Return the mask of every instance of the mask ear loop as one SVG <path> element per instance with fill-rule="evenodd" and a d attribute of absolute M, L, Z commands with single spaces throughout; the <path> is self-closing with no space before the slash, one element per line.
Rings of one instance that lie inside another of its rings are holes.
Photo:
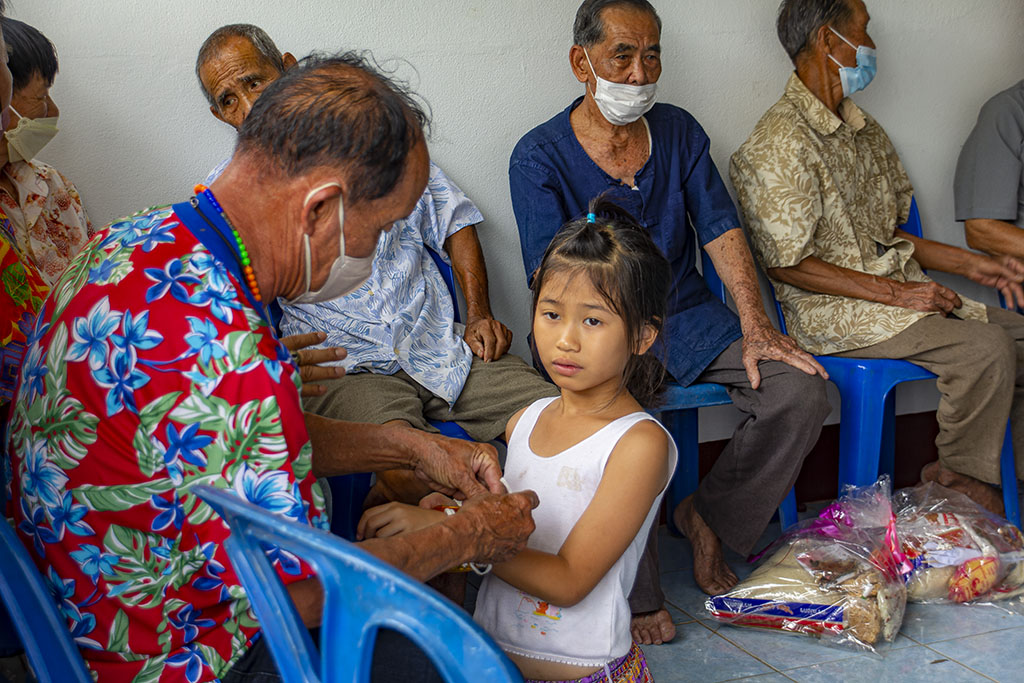
<path fill-rule="evenodd" d="M 309 293 L 311 286 L 311 253 L 310 238 L 308 233 L 304 233 L 303 238 L 305 270 L 305 283 L 304 294 Z M 339 207 L 338 211 L 340 236 L 340 256 L 343 262 L 345 258 L 344 213 L 344 204 L 341 196 L 339 192 Z M 329 182 L 312 189 L 308 192 L 303 204 L 308 204 L 310 199 L 316 192 L 329 187 L 337 187 L 341 191 L 341 185 L 335 182 Z"/>

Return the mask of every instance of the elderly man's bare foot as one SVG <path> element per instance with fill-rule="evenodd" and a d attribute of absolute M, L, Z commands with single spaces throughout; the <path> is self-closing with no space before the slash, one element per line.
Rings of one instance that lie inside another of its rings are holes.
<path fill-rule="evenodd" d="M 676 636 L 676 630 L 670 615 L 666 609 L 661 609 L 656 611 L 632 615 L 631 624 L 631 633 L 634 641 L 643 645 L 658 645 L 669 642 Z"/>
<path fill-rule="evenodd" d="M 690 541 L 694 557 L 694 577 L 697 584 L 708 595 L 717 595 L 728 592 L 739 580 L 725 562 L 720 541 L 714 532 L 707 525 L 695 509 L 692 494 L 679 504 L 673 514 L 673 519 L 676 525 Z"/>
<path fill-rule="evenodd" d="M 964 494 L 983 507 L 999 516 L 1003 516 L 1005 511 L 1001 493 L 993 486 L 972 477 L 952 471 L 935 461 L 923 467 L 920 475 L 923 482 L 933 481 L 941 485 Z"/>

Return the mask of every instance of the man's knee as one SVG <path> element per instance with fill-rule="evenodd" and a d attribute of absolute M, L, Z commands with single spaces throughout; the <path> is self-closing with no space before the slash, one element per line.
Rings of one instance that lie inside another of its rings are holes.
<path fill-rule="evenodd" d="M 1017 374 L 1017 343 L 1006 330 L 995 324 L 980 325 L 979 334 L 973 335 L 969 357 L 980 366 L 974 373 L 980 383 L 987 384 L 1005 384 L 1012 385 Z"/>
<path fill-rule="evenodd" d="M 785 365 L 780 371 L 764 377 L 761 387 L 765 394 L 761 404 L 783 418 L 807 424 L 814 423 L 820 426 L 832 410 L 827 397 L 826 381 L 819 374 L 811 375 L 791 366 Z"/>

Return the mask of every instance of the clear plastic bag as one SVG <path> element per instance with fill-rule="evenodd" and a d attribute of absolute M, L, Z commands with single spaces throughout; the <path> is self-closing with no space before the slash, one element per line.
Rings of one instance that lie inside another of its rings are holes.
<path fill-rule="evenodd" d="M 963 494 L 931 482 L 919 486 L 898 491 L 894 497 L 898 533 L 904 553 L 913 567 L 908 580 L 908 600 L 912 602 L 985 602 L 1010 598 L 1024 593 L 1024 536 L 1011 522 L 988 511 Z"/>
<path fill-rule="evenodd" d="M 889 477 L 882 477 L 873 486 L 848 487 L 841 498 L 823 511 L 818 518 L 806 520 L 766 550 L 767 559 L 747 578 L 726 594 L 707 598 L 706 607 L 714 619 L 739 626 L 757 627 L 817 637 L 831 643 L 872 650 L 874 645 L 894 639 L 902 623 L 907 593 L 901 573 L 909 570 L 900 553 L 891 505 Z"/>

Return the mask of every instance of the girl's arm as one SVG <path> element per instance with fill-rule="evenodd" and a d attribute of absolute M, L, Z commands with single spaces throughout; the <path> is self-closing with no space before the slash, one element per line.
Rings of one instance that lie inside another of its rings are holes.
<path fill-rule="evenodd" d="M 610 456 L 600 483 L 593 499 L 568 536 L 556 555 L 527 548 L 507 562 L 494 565 L 493 573 L 508 583 L 543 600 L 562 607 L 572 606 L 588 595 L 622 555 L 640 529 L 657 495 L 665 488 L 669 477 L 668 436 L 658 424 L 646 419 L 631 428 L 620 440 Z"/>

